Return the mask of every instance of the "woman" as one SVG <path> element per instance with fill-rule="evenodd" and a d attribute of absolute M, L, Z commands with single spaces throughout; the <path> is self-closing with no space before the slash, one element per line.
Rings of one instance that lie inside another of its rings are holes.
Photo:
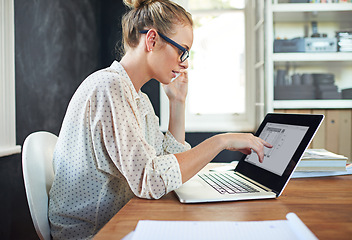
<path fill-rule="evenodd" d="M 180 186 L 194 175 L 224 149 L 239 151 L 247 154 L 254 150 L 262 162 L 264 146 L 270 147 L 269 144 L 251 134 L 220 134 L 206 140 L 192 149 L 185 141 L 185 104 L 188 80 L 186 69 L 188 68 L 188 54 L 193 42 L 192 20 L 190 14 L 180 6 L 168 0 L 123 0 L 131 9 L 123 18 L 122 24 L 125 53 L 120 62 L 115 61 L 108 68 L 95 72 L 82 82 L 70 102 L 62 126 L 54 155 L 55 178 L 50 193 L 49 216 L 53 239 L 77 239 L 92 238 L 104 224 L 126 204 L 134 195 L 143 198 L 157 199 Z M 165 135 L 160 132 L 158 119 L 147 96 L 139 90 L 149 79 L 155 79 L 164 85 L 170 104 L 169 130 Z M 175 81 L 171 81 L 177 74 L 181 74 Z"/>

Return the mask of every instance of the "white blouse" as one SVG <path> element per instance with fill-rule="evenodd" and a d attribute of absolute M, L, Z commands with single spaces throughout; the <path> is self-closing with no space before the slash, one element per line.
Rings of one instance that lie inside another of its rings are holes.
<path fill-rule="evenodd" d="M 159 129 L 159 121 L 147 96 L 139 90 L 138 94 L 122 65 L 115 61 L 110 67 L 96 72 L 89 76 L 79 87 L 70 101 L 60 132 L 53 159 L 55 178 L 50 192 L 49 215 L 53 239 L 80 239 L 91 238 L 135 195 L 142 198 L 157 199 L 169 192 L 180 187 L 182 183 L 179 165 L 176 158 L 173 154 L 190 149 L 190 145 L 177 142 L 170 132 L 163 134 Z"/>

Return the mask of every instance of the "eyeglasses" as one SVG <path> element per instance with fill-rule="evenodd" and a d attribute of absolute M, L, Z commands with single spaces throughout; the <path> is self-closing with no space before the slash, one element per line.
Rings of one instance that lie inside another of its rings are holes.
<path fill-rule="evenodd" d="M 179 50 L 183 52 L 182 53 L 180 57 L 180 61 L 183 62 L 189 57 L 189 52 L 186 48 L 182 47 L 182 46 L 171 39 L 167 37 L 159 32 L 157 32 L 160 36 L 162 38 L 169 43 L 173 45 L 179 49 Z M 141 31 L 140 32 L 140 33 L 145 34 L 150 30 L 143 30 Z"/>

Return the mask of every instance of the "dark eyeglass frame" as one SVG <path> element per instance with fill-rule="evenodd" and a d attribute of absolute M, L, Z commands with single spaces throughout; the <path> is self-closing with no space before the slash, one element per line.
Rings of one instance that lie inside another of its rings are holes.
<path fill-rule="evenodd" d="M 178 49 L 182 51 L 182 53 L 180 57 L 180 61 L 182 62 L 186 61 L 186 60 L 189 56 L 189 51 L 185 48 L 171 39 L 167 37 L 159 32 L 157 32 L 160 36 L 162 38 L 169 43 L 173 45 L 178 48 Z M 148 33 L 149 30 L 144 30 L 140 31 L 140 33 L 144 34 Z"/>

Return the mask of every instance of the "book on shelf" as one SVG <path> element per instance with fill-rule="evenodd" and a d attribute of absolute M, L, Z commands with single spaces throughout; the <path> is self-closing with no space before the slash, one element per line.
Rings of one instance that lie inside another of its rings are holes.
<path fill-rule="evenodd" d="M 296 171 L 346 171 L 346 166 L 348 158 L 342 155 L 336 154 L 325 149 L 307 149 L 304 154 L 296 169 Z"/>

